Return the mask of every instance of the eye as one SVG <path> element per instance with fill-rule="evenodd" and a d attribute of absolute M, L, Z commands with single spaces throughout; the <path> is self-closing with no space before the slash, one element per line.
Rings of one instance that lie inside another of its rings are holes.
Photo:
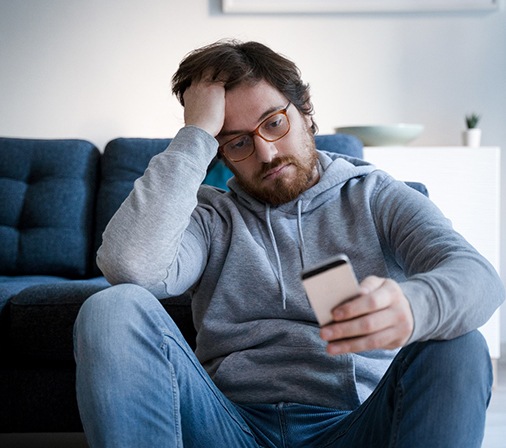
<path fill-rule="evenodd" d="M 227 150 L 232 152 L 239 151 L 247 147 L 251 144 L 251 137 L 247 135 L 243 135 L 238 137 L 227 144 L 226 147 Z"/>
<path fill-rule="evenodd" d="M 275 115 L 269 119 L 267 121 L 264 125 L 264 129 L 269 130 L 274 130 L 278 128 L 284 124 L 285 120 L 285 115 L 280 113 Z"/>

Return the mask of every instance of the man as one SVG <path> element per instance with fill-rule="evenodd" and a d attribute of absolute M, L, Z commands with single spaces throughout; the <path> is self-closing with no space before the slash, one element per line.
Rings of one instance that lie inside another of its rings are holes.
<path fill-rule="evenodd" d="M 295 64 L 261 44 L 224 41 L 199 49 L 185 57 L 173 79 L 173 90 L 184 106 L 185 124 L 166 151 L 154 157 L 144 175 L 108 225 L 97 258 L 102 271 L 114 286 L 85 301 L 75 326 L 78 401 L 85 430 L 91 447 L 441 447 L 479 447 L 483 436 L 485 413 L 491 390 L 491 371 L 487 348 L 476 328 L 486 322 L 504 298 L 503 286 L 492 267 L 456 231 L 427 198 L 362 161 L 316 151 L 309 87 L 302 82 Z M 319 329 L 300 280 L 301 270 L 342 252 L 348 255 L 362 284 L 359 296 L 333 310 L 333 322 Z M 197 334 L 197 347 L 194 355 L 157 299 L 180 294 L 193 289 L 192 307 Z M 230 193 L 200 185 L 217 150 L 235 176 L 229 181 Z"/>

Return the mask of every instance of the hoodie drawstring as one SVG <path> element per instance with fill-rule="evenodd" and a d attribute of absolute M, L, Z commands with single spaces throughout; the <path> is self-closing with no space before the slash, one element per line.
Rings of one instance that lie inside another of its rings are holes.
<path fill-rule="evenodd" d="M 266 209 L 266 220 L 267 224 L 272 245 L 275 253 L 278 270 L 277 275 L 281 290 L 282 297 L 283 309 L 286 310 L 286 291 L 283 276 L 281 262 L 280 257 L 271 223 L 270 214 L 270 205 L 267 204 Z"/>
<path fill-rule="evenodd" d="M 297 203 L 297 224 L 299 240 L 299 250 L 302 268 L 303 270 L 305 267 L 304 258 L 305 250 L 305 246 L 302 228 L 302 202 L 300 199 Z"/>
<path fill-rule="evenodd" d="M 283 273 L 280 256 L 271 222 L 271 209 L 269 203 L 266 206 L 266 221 L 272 246 L 275 254 L 277 266 L 277 271 L 276 273 L 281 290 L 283 309 L 286 310 L 286 301 L 287 303 L 286 290 L 283 275 Z M 299 250 L 302 268 L 304 270 L 304 260 L 305 246 L 302 229 L 302 201 L 298 201 L 297 206 L 297 225 L 299 240 Z"/>

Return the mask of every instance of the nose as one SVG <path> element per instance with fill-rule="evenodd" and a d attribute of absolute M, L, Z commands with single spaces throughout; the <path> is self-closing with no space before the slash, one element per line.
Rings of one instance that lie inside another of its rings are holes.
<path fill-rule="evenodd" d="M 274 159 L 278 152 L 274 142 L 268 142 L 256 134 L 254 137 L 255 149 L 255 155 L 258 161 L 262 163 L 270 163 Z"/>

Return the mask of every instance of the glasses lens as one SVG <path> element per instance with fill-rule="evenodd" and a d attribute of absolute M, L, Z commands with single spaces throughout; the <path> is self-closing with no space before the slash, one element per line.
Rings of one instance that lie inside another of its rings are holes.
<path fill-rule="evenodd" d="M 220 147 L 226 157 L 232 161 L 240 161 L 245 159 L 255 152 L 254 136 L 255 134 L 259 136 L 264 140 L 268 142 L 273 142 L 278 140 L 285 136 L 290 131 L 290 123 L 286 114 L 286 109 L 290 106 L 290 102 L 285 109 L 267 118 L 251 133 L 241 135 L 225 143 Z"/>
<path fill-rule="evenodd" d="M 262 123 L 258 130 L 259 133 L 262 138 L 268 141 L 274 141 L 279 139 L 285 135 L 289 130 L 289 122 L 287 117 L 285 113 L 281 112 L 270 117 Z"/>
<path fill-rule="evenodd" d="M 242 135 L 228 142 L 223 146 L 223 150 L 227 158 L 233 161 L 238 161 L 246 158 L 254 152 L 254 144 L 252 136 L 248 135 Z"/>

